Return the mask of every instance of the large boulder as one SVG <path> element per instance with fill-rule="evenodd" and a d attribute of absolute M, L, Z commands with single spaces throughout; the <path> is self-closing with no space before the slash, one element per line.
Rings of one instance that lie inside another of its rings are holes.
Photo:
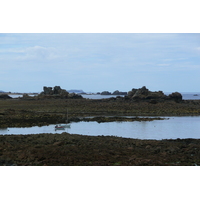
<path fill-rule="evenodd" d="M 169 97 L 172 101 L 173 100 L 178 103 L 182 101 L 182 96 L 179 92 L 175 92 L 171 94 L 170 93 Z"/>
<path fill-rule="evenodd" d="M 81 99 L 84 98 L 80 95 L 75 93 L 70 93 L 68 96 L 69 98 L 74 99 Z"/>
<path fill-rule="evenodd" d="M 111 95 L 111 93 L 107 91 L 103 91 L 102 93 L 101 91 L 101 95 Z"/>
<path fill-rule="evenodd" d="M 127 100 L 128 99 L 137 100 L 145 100 L 151 102 L 149 103 L 154 103 L 161 102 L 165 100 L 172 100 L 178 103 L 182 101 L 182 96 L 181 94 L 177 92 L 173 93 L 168 96 L 165 95 L 162 91 L 158 91 L 154 92 L 150 91 L 144 86 L 142 88 L 136 89 L 135 88 L 128 92 Z"/>
<path fill-rule="evenodd" d="M 62 90 L 60 86 L 55 86 L 53 90 L 53 94 L 61 94 Z"/>
<path fill-rule="evenodd" d="M 4 94 L 0 94 L 0 99 L 12 99 L 12 97 L 8 96 L 10 95 Z"/>
<path fill-rule="evenodd" d="M 132 98 L 138 89 L 133 88 L 131 91 L 129 91 L 127 96 L 130 98 Z"/>
<path fill-rule="evenodd" d="M 135 93 L 132 98 L 142 99 L 148 96 L 149 95 L 149 91 L 144 85 L 142 88 L 138 89 Z"/>
<path fill-rule="evenodd" d="M 114 95 L 127 95 L 127 92 L 121 92 L 118 90 L 115 91 L 111 94 Z"/>
<path fill-rule="evenodd" d="M 44 86 L 43 89 L 43 94 L 46 95 L 53 95 L 53 92 L 52 87 L 48 87 Z"/>

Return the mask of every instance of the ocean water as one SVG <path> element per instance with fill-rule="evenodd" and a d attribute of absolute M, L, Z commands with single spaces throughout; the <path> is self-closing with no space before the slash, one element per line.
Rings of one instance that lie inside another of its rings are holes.
<path fill-rule="evenodd" d="M 95 136 L 101 135 L 108 136 L 115 136 L 128 138 L 143 139 L 154 139 L 158 140 L 167 139 L 174 139 L 181 138 L 179 139 L 189 138 L 200 139 L 200 116 L 187 117 L 185 116 L 183 117 L 165 117 L 165 120 L 144 121 L 138 122 L 139 121 L 131 122 L 111 122 L 105 123 L 89 122 L 85 122 L 71 123 L 71 127 L 64 130 L 55 130 L 55 125 L 53 125 L 38 127 L 37 126 L 29 128 L 12 128 L 0 129 L 0 135 L 17 134 L 28 134 L 51 133 L 58 133 L 67 132 L 73 134 L 77 134 Z"/>
<path fill-rule="evenodd" d="M 183 98 L 183 100 L 200 100 L 200 92 L 195 93 L 191 93 L 187 92 L 189 93 L 185 92 L 187 93 L 181 93 Z M 117 97 L 114 95 L 81 95 L 85 98 L 92 99 L 101 99 L 106 98 Z M 171 92 L 169 93 L 165 93 L 165 95 L 167 95 L 171 94 Z M 122 96 L 123 98 L 123 95 L 119 95 Z"/>
<path fill-rule="evenodd" d="M 99 95 L 93 94 L 86 94 L 82 95 L 84 97 L 82 98 L 94 99 L 98 99 L 109 98 L 119 96 L 123 97 L 125 95 L 101 95 L 97 94 Z M 200 100 L 200 92 L 194 93 L 196 92 L 191 93 L 189 92 L 184 92 L 186 93 L 181 93 L 183 97 L 183 100 Z M 22 95 L 8 95 L 11 96 L 12 98 L 16 98 L 24 96 Z M 167 95 L 172 94 L 170 93 L 164 93 Z M 29 96 L 33 96 L 35 95 L 31 95 Z"/>

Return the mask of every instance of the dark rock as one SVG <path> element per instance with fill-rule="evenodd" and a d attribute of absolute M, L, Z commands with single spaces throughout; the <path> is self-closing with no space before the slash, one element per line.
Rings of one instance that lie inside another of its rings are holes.
<path fill-rule="evenodd" d="M 111 93 L 107 91 L 104 91 L 100 94 L 103 95 L 111 95 Z"/>
<path fill-rule="evenodd" d="M 115 91 L 111 94 L 114 95 L 127 95 L 127 92 L 121 92 L 118 90 Z"/>
<path fill-rule="evenodd" d="M 154 92 L 149 91 L 144 85 L 142 88 L 136 89 L 132 89 L 132 91 L 128 92 L 128 97 L 134 100 L 147 100 L 158 99 L 156 100 L 161 99 L 165 99 L 166 97 L 162 91 Z M 155 103 L 155 101 L 151 102 L 154 103 Z"/>
<path fill-rule="evenodd" d="M 62 87 L 58 86 L 53 87 L 55 88 L 49 87 L 44 86 L 43 89 L 43 93 L 42 91 L 39 95 L 39 98 L 68 98 L 69 93 L 65 90 L 60 88 Z"/>
<path fill-rule="evenodd" d="M 55 86 L 53 92 L 53 94 L 60 94 L 62 90 L 60 86 Z"/>
<path fill-rule="evenodd" d="M 138 89 L 133 88 L 132 90 L 128 92 L 128 97 L 131 98 L 134 96 Z"/>
<path fill-rule="evenodd" d="M 43 89 L 44 92 L 42 93 L 45 95 L 52 95 L 53 94 L 52 87 L 48 87 L 44 86 Z"/>
<path fill-rule="evenodd" d="M 64 145 L 64 141 L 60 141 L 53 143 L 53 146 L 59 146 Z"/>
<path fill-rule="evenodd" d="M 20 97 L 23 99 L 28 100 L 32 100 L 35 99 L 27 94 L 23 94 L 23 97 Z"/>
<path fill-rule="evenodd" d="M 169 95 L 170 100 L 171 99 L 178 103 L 182 101 L 182 96 L 179 92 L 175 92 Z"/>
<path fill-rule="evenodd" d="M 74 99 L 79 99 L 83 98 L 81 95 L 73 93 L 70 93 L 68 96 L 69 98 Z"/>
<path fill-rule="evenodd" d="M 162 92 L 164 91 L 158 91 L 154 92 L 150 91 L 144 86 L 142 88 L 136 89 L 132 89 L 132 90 L 128 92 L 128 94 L 127 98 L 136 101 L 142 100 L 144 101 L 148 101 L 150 103 L 155 104 L 159 102 L 162 102 L 166 100 L 172 100 L 178 103 L 182 101 L 182 95 L 180 93 L 176 92 L 171 94 L 172 95 L 167 96 Z"/>
<path fill-rule="evenodd" d="M 8 96 L 10 95 L 4 94 L 0 94 L 0 99 L 12 99 L 12 97 Z"/>

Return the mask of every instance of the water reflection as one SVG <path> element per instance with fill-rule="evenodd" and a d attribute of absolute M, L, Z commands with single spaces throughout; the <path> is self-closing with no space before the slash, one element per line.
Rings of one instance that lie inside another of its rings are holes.
<path fill-rule="evenodd" d="M 8 128 L 0 128 L 0 134 L 6 134 L 8 132 Z"/>

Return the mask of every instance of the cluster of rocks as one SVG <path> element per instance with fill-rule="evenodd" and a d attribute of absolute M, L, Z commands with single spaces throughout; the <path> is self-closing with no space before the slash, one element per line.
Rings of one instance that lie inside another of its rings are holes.
<path fill-rule="evenodd" d="M 65 98 L 77 99 L 84 98 L 80 95 L 75 93 L 70 93 L 66 91 L 67 90 L 61 88 L 60 86 L 56 86 L 52 88 L 53 87 L 48 87 L 44 86 L 43 88 L 43 92 L 42 92 L 37 96 L 40 98 L 62 98 L 66 99 Z"/>
<path fill-rule="evenodd" d="M 150 103 L 155 103 L 166 100 L 172 100 L 178 103 L 182 101 L 182 95 L 180 93 L 176 92 L 173 93 L 167 96 L 161 91 L 154 92 L 150 91 L 144 86 L 141 88 L 137 89 L 133 88 L 132 90 L 128 92 L 128 95 L 124 98 L 128 99 L 137 100 L 149 100 Z"/>
<path fill-rule="evenodd" d="M 7 94 L 0 94 L 0 99 L 12 99 L 12 97 L 11 97 Z"/>
<path fill-rule="evenodd" d="M 48 87 L 44 86 L 43 88 L 43 92 L 39 94 L 42 95 L 57 95 L 64 96 L 68 96 L 69 93 L 65 90 L 60 88 L 62 87 L 58 86 L 53 87 L 55 88 L 49 87 Z"/>
<path fill-rule="evenodd" d="M 127 92 L 121 92 L 118 90 L 117 90 L 112 93 L 108 91 L 104 91 L 100 93 L 97 94 L 106 95 L 127 95 Z"/>

